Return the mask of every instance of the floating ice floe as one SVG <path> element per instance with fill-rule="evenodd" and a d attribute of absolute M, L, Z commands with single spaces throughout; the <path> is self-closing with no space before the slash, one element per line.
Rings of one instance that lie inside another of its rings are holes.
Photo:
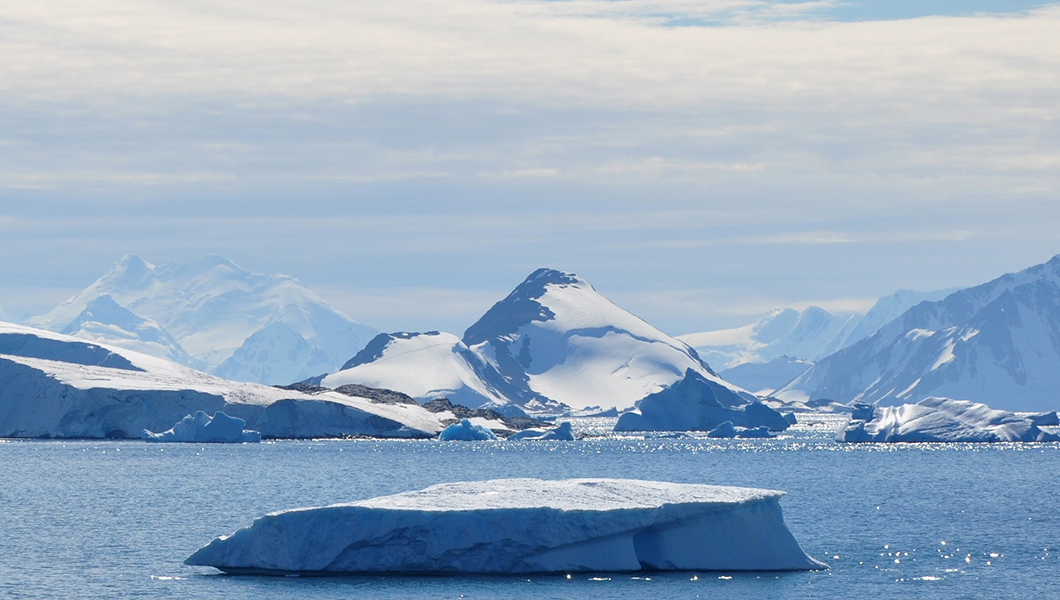
<path fill-rule="evenodd" d="M 232 574 L 457 573 L 504 573 L 667 570 L 813 570 L 827 567 L 805 553 L 785 525 L 779 501 L 784 492 L 758 489 L 614 479 L 578 479 L 570 480 L 504 479 L 488 481 L 447 483 L 417 491 L 318 508 L 299 509 L 269 514 L 228 536 L 218 538 L 186 559 L 184 564 L 213 567 Z"/>
<path fill-rule="evenodd" d="M 770 432 L 768 428 L 763 426 L 752 428 L 735 427 L 730 420 L 722 423 L 708 433 L 708 437 L 713 438 L 770 438 L 775 437 Z"/>
<path fill-rule="evenodd" d="M 475 425 L 468 419 L 463 419 L 458 423 L 451 424 L 439 433 L 439 440 L 444 441 L 479 441 L 498 440 L 497 436 L 489 429 L 480 425 Z"/>
<path fill-rule="evenodd" d="M 1042 430 L 1030 419 L 1005 411 L 992 409 L 985 404 L 935 397 L 930 397 L 917 403 L 890 407 L 883 407 L 870 404 L 855 404 L 850 422 L 839 434 L 837 440 L 847 442 L 983 442 L 1060 441 L 1060 436 Z"/>
<path fill-rule="evenodd" d="M 714 382 L 694 371 L 688 370 L 683 378 L 667 388 L 647 396 L 640 401 L 637 411 L 623 414 L 614 427 L 614 431 L 711 431 L 724 422 L 728 421 L 739 427 L 752 428 L 763 426 L 772 431 L 782 431 L 790 426 L 789 421 L 779 412 L 758 401 L 747 402 L 739 397 L 727 394 Z"/>
<path fill-rule="evenodd" d="M 246 424 L 245 420 L 227 415 L 223 412 L 216 412 L 212 418 L 203 411 L 198 411 L 193 415 L 188 415 L 178 422 L 169 430 L 159 433 L 154 433 L 146 429 L 142 433 L 142 439 L 151 442 L 183 442 L 206 443 L 256 443 L 261 441 L 260 432 L 244 429 Z"/>
<path fill-rule="evenodd" d="M 542 430 L 543 429 L 529 429 L 517 432 L 508 437 L 507 440 L 567 441 L 573 441 L 574 437 L 570 422 L 564 422 L 554 428 Z"/>

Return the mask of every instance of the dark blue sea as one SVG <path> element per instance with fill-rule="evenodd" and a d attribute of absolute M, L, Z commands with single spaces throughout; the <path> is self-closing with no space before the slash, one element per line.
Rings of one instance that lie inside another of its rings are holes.
<path fill-rule="evenodd" d="M 542 598 L 771 598 L 1060 598 L 1060 444 L 940 444 L 846 445 L 832 441 L 840 422 L 833 418 L 811 418 L 774 440 L 709 440 L 693 437 L 598 437 L 571 442 L 298 441 L 242 445 L 162 445 L 117 441 L 0 441 L 0 598 L 267 598 L 271 599 Z M 211 569 L 186 567 L 181 560 L 216 536 L 230 533 L 268 511 L 349 501 L 414 489 L 441 482 L 503 477 L 616 477 L 771 488 L 789 492 L 782 503 L 788 525 L 807 553 L 831 565 L 828 571 L 797 573 L 741 573 L 589 574 L 519 577 L 391 577 L 283 578 L 225 576 Z M 607 423 L 584 421 L 575 426 L 591 433 L 605 432 Z"/>

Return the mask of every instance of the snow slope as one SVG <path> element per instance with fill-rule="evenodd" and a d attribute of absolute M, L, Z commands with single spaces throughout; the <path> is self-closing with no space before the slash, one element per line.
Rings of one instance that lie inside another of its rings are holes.
<path fill-rule="evenodd" d="M 255 384 L 229 381 L 163 359 L 104 344 L 95 344 L 69 336 L 0 322 L 0 437 L 119 438 L 139 438 L 143 429 L 158 431 L 167 429 L 187 415 L 200 410 L 211 414 L 221 411 L 246 421 L 248 426 L 268 437 L 331 437 L 353 435 L 388 437 L 429 437 L 437 434 L 452 413 L 431 413 L 416 404 L 384 404 L 331 391 L 313 395 Z"/>
<path fill-rule="evenodd" d="M 88 302 L 81 314 L 64 328 L 61 333 L 87 340 L 103 342 L 120 347 L 186 364 L 191 363 L 191 358 L 165 328 L 152 319 L 138 315 L 118 304 L 110 295 L 105 294 Z"/>
<path fill-rule="evenodd" d="M 1060 436 L 1040 430 L 1033 420 L 1005 411 L 992 409 L 985 404 L 935 397 L 931 397 L 914 404 L 889 407 L 861 404 L 855 406 L 851 419 L 843 431 L 839 433 L 838 440 L 846 442 L 1011 442 L 1060 441 Z"/>
<path fill-rule="evenodd" d="M 1006 275 L 982 285 L 958 291 L 936 302 L 921 302 L 866 339 L 821 360 L 774 395 L 786 401 L 825 398 L 846 402 L 853 401 L 878 402 L 885 405 L 914 401 L 935 395 L 993 402 L 997 408 L 1015 411 L 1036 411 L 1053 409 L 1060 405 L 1060 255 L 1047 262 L 1016 273 Z"/>
<path fill-rule="evenodd" d="M 613 479 L 580 479 L 560 481 L 505 479 L 492 481 L 445 483 L 417 491 L 344 504 L 271 513 L 226 537 L 218 538 L 186 559 L 185 564 L 215 567 L 231 574 L 448 573 L 562 573 L 595 571 L 687 570 L 807 570 L 825 567 L 804 553 L 783 522 L 779 499 L 784 493 L 770 490 Z"/>
<path fill-rule="evenodd" d="M 700 374 L 726 393 L 740 395 L 747 401 L 754 399 L 750 394 L 720 379 L 689 346 L 665 334 L 604 298 L 585 280 L 575 275 L 549 269 L 538 269 L 504 299 L 497 303 L 464 333 L 463 342 L 496 369 L 509 388 L 501 389 L 517 403 L 531 408 L 560 403 L 576 409 L 603 407 L 629 408 L 642 398 L 658 391 L 680 379 L 689 369 Z"/>
<path fill-rule="evenodd" d="M 341 370 L 322 379 L 320 385 L 330 388 L 351 384 L 390 389 L 404 393 L 421 402 L 443 397 L 454 403 L 474 408 L 485 405 L 506 404 L 509 400 L 494 387 L 500 380 L 499 374 L 477 354 L 473 352 L 456 336 L 447 332 L 379 334 L 360 352 L 344 365 Z"/>
<path fill-rule="evenodd" d="M 266 383 L 288 383 L 337 368 L 376 332 L 356 322 L 327 304 L 292 277 L 281 275 L 260 275 L 249 272 L 220 256 L 209 256 L 190 264 L 151 265 L 135 255 L 128 255 L 94 283 L 45 315 L 30 320 L 30 325 L 54 331 L 68 331 L 94 301 L 107 295 L 123 309 L 152 320 L 177 342 L 190 359 L 184 364 L 227 377 Z M 138 330 L 124 327 L 125 313 L 109 322 L 97 309 L 93 323 L 94 339 L 112 341 L 106 334 L 112 325 L 120 329 L 113 341 L 130 347 L 129 334 Z M 179 359 L 175 353 L 151 351 L 149 344 L 135 348 L 155 355 Z"/>

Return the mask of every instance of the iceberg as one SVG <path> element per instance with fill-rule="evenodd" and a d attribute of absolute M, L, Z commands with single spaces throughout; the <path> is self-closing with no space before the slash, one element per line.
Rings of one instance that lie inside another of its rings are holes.
<path fill-rule="evenodd" d="M 497 436 L 490 430 L 483 426 L 479 425 L 475 425 L 468 419 L 463 419 L 458 423 L 451 424 L 439 433 L 439 441 L 481 441 L 498 440 Z"/>
<path fill-rule="evenodd" d="M 506 440 L 524 440 L 553 441 L 573 441 L 574 437 L 570 422 L 565 422 L 552 429 L 529 429 L 517 432 L 509 436 Z"/>
<path fill-rule="evenodd" d="M 614 428 L 615 431 L 710 431 L 727 420 L 737 426 L 749 428 L 764 426 L 773 431 L 783 431 L 790 426 L 788 420 L 779 412 L 758 401 L 743 404 L 729 403 L 730 397 L 721 393 L 717 385 L 696 371 L 688 370 L 683 378 L 667 388 L 647 396 L 640 401 L 638 411 L 625 413 L 619 419 Z M 743 402 L 738 396 L 735 401 Z"/>
<path fill-rule="evenodd" d="M 214 567 L 230 574 L 263 574 L 267 575 L 377 573 L 489 573 L 493 574 L 679 570 L 813 570 L 827 567 L 804 552 L 784 523 L 779 500 L 784 492 L 758 489 L 615 479 L 580 479 L 553 481 L 530 479 L 503 479 L 487 481 L 446 483 L 420 490 L 344 504 L 277 512 L 261 517 L 230 536 L 219 537 L 187 558 L 184 564 Z"/>
<path fill-rule="evenodd" d="M 735 427 L 732 422 L 727 421 L 722 423 L 708 433 L 708 437 L 713 438 L 770 438 L 775 437 L 770 432 L 768 428 L 764 426 L 753 428 Z"/>
<path fill-rule="evenodd" d="M 884 407 L 863 403 L 855 404 L 850 420 L 837 439 L 843 442 L 1035 442 L 1060 441 L 1060 435 L 1043 431 L 1030 419 L 1002 410 L 995 410 L 984 404 L 938 397 L 929 397 L 916 404 L 907 404 L 891 407 Z"/>
<path fill-rule="evenodd" d="M 177 423 L 169 430 L 159 433 L 154 433 L 146 429 L 142 433 L 142 440 L 150 442 L 184 442 L 207 443 L 256 443 L 261 441 L 261 435 L 258 431 L 245 430 L 246 420 L 230 416 L 222 412 L 216 412 L 212 418 L 203 411 L 198 411 L 193 415 L 189 415 Z"/>

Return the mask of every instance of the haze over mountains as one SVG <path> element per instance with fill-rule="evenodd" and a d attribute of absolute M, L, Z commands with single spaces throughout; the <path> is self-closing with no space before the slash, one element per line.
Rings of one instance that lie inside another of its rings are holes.
<path fill-rule="evenodd" d="M 957 291 L 940 300 L 918 304 L 870 336 L 822 360 L 776 393 L 777 398 L 793 401 L 825 397 L 847 403 L 854 400 L 892 404 L 914 402 L 933 395 L 984 402 L 997 409 L 1031 411 L 1055 409 L 1060 402 L 1060 255 L 1043 264 L 1002 276 L 988 283 Z"/>
<path fill-rule="evenodd" d="M 378 334 L 336 310 L 289 276 L 253 274 L 220 257 L 212 256 L 190 264 L 154 266 L 131 254 L 82 292 L 30 323 L 39 327 L 164 358 L 233 380 L 281 384 L 307 380 L 331 388 L 351 383 L 397 390 L 424 402 L 441 396 L 470 407 L 491 407 L 510 414 L 633 409 L 641 399 L 693 373 L 708 379 L 713 393 L 738 404 L 769 393 L 796 408 L 815 400 L 907 402 L 935 395 L 972 400 L 1011 410 L 1047 410 L 1060 402 L 1060 258 L 965 290 L 923 293 L 904 290 L 880 299 L 866 315 L 833 314 L 820 308 L 778 309 L 745 327 L 671 337 L 607 300 L 579 276 L 549 269 L 538 269 L 460 335 L 442 332 Z M 704 356 L 727 368 L 716 374 Z"/>
<path fill-rule="evenodd" d="M 254 274 L 219 256 L 210 256 L 188 264 L 153 265 L 134 255 L 127 255 L 93 284 L 46 314 L 29 320 L 31 326 L 99 341 L 169 359 L 230 379 L 271 384 L 284 384 L 338 368 L 377 332 L 342 314 L 290 276 Z"/>

